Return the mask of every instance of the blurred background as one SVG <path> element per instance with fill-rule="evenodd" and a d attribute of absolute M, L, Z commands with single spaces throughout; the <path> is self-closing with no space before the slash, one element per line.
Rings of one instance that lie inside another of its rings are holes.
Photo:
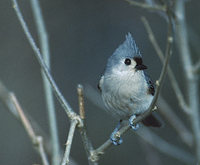
<path fill-rule="evenodd" d="M 158 78 L 162 66 L 149 40 L 143 24 L 141 21 L 141 16 L 145 16 L 148 20 L 163 51 L 165 49 L 167 25 L 165 19 L 161 16 L 155 13 L 147 11 L 143 9 L 131 6 L 125 0 L 59 0 L 55 1 L 51 0 L 40 0 L 42 11 L 49 37 L 51 56 L 52 74 L 62 93 L 76 112 L 78 113 L 77 84 L 89 85 L 96 89 L 100 77 L 104 70 L 108 58 L 113 52 L 124 40 L 127 33 L 131 32 L 144 58 L 144 62 L 148 67 L 148 73 L 154 81 Z M 44 131 L 49 134 L 48 120 L 40 71 L 40 67 L 28 42 L 23 31 L 12 6 L 11 0 L 0 0 L 0 80 L 5 84 L 7 88 L 15 93 L 24 110 L 34 119 L 35 119 Z M 40 158 L 32 146 L 30 140 L 20 122 L 15 119 L 1 103 L 0 106 L 0 164 L 10 165 L 15 164 L 25 165 L 32 164 L 41 164 Z M 130 130 L 123 138 L 125 142 L 121 145 L 116 147 L 111 147 L 100 160 L 100 164 L 105 165 L 115 164 L 136 165 L 152 164 L 167 165 L 180 165 L 184 163 L 159 152 L 141 139 Z M 103 110 L 86 98 L 85 100 L 86 118 L 89 136 L 95 148 L 107 140 L 118 122 Z M 55 100 L 58 125 L 60 145 L 63 151 L 64 150 L 69 128 L 69 121 L 64 111 L 56 99 Z M 181 147 L 193 155 L 193 151 L 185 146 L 172 128 L 165 121 L 165 126 L 160 129 L 149 128 L 169 143 Z M 196 38 L 199 34 L 200 25 L 198 16 L 200 4 L 199 1 L 188 1 L 186 10 L 187 16 L 187 22 L 195 33 Z M 190 130 L 191 128 L 186 115 L 182 113 L 178 105 L 172 89 L 167 78 L 162 90 L 162 95 L 171 106 L 176 114 L 181 118 Z M 87 159 L 78 130 L 77 130 L 72 146 L 71 156 L 78 164 L 87 165 Z M 19 0 L 19 4 L 31 32 L 38 45 L 38 38 L 29 1 Z M 173 54 L 171 61 L 171 66 L 175 73 L 182 89 L 185 93 L 182 67 L 179 59 L 178 52 L 174 45 Z M 198 56 L 194 54 L 194 60 Z M 149 156 L 153 153 L 153 159 Z"/>

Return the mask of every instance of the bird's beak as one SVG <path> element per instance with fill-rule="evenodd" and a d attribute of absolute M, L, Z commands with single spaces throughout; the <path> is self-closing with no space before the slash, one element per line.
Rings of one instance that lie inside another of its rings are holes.
<path fill-rule="evenodd" d="M 135 68 L 138 70 L 143 70 L 147 69 L 147 66 L 146 66 L 142 64 L 141 65 L 137 65 Z"/>

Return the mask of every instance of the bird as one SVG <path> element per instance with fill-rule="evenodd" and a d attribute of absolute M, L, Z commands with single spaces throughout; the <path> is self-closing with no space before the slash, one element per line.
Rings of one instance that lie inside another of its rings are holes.
<path fill-rule="evenodd" d="M 120 121 L 110 137 L 113 144 L 118 145 L 122 143 L 122 139 L 116 139 L 115 134 L 119 129 L 121 124 L 120 123 L 124 120 L 128 120 L 131 127 L 135 130 L 140 126 L 137 124 L 133 124 L 133 120 L 138 116 L 145 112 L 149 107 L 154 97 L 155 91 L 154 83 L 150 78 L 145 71 L 147 68 L 147 66 L 143 64 L 143 59 L 139 49 L 136 44 L 130 32 L 126 36 L 124 41 L 114 52 L 108 59 L 106 67 L 103 75 L 102 75 L 98 84 L 98 89 L 100 90 L 101 96 L 106 107 L 107 111 Z M 146 126 L 161 127 L 161 123 L 159 119 L 156 115 L 152 113 L 141 121 Z"/>

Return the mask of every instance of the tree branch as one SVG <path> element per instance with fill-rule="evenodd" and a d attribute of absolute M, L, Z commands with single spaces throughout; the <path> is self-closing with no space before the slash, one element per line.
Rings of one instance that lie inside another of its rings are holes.
<path fill-rule="evenodd" d="M 84 103 L 83 86 L 79 84 L 77 87 L 78 98 L 79 102 L 79 110 L 80 116 L 82 120 L 83 124 L 84 125 L 80 126 L 79 127 L 80 134 L 83 142 L 84 147 L 88 157 L 88 161 L 90 165 L 98 165 L 98 163 L 92 160 L 94 159 L 96 160 L 95 156 L 93 159 L 93 153 L 92 155 L 93 148 L 92 144 L 89 138 L 88 138 L 86 125 L 85 120 L 85 114 Z"/>
<path fill-rule="evenodd" d="M 151 131 L 144 127 L 143 128 L 137 131 L 136 130 L 136 134 L 142 138 L 142 139 L 148 143 L 153 147 L 160 151 L 160 152 L 172 157 L 184 163 L 189 164 L 194 164 L 195 159 L 194 158 L 190 153 L 183 150 L 177 147 L 176 146 L 169 143 L 161 138 L 157 135 L 155 134 Z"/>
<path fill-rule="evenodd" d="M 34 145 L 39 153 L 40 156 L 44 165 L 49 165 L 49 162 L 48 162 L 46 154 L 44 150 L 43 144 L 43 140 L 42 136 L 37 136 L 34 131 L 29 121 L 25 115 L 15 95 L 13 94 L 15 93 L 10 93 L 10 98 L 14 104 L 19 115 L 19 117 L 23 125 L 31 140 L 33 145 Z"/>
<path fill-rule="evenodd" d="M 174 74 L 169 64 L 168 69 L 168 75 L 172 86 L 176 96 L 179 102 L 179 105 L 184 112 L 187 113 L 187 114 L 191 112 L 187 104 L 186 103 L 186 102 L 179 86 Z M 156 52 L 162 63 L 164 63 L 164 54 L 161 49 L 159 45 L 151 28 L 148 22 L 145 17 L 142 17 L 142 21 L 148 34 L 149 38 L 149 39 L 151 42 Z"/>
<path fill-rule="evenodd" d="M 66 147 L 63 159 L 61 165 L 68 165 L 69 163 L 69 156 L 71 149 L 72 142 L 74 135 L 75 130 L 78 123 L 77 120 L 72 120 L 71 123 L 69 132 L 68 137 L 66 144 Z"/>
<path fill-rule="evenodd" d="M 195 144 L 196 150 L 196 154 L 197 164 L 200 164 L 200 129 L 199 108 L 199 86 L 196 74 L 195 75 L 193 71 L 192 57 L 190 52 L 188 38 L 187 31 L 187 27 L 185 17 L 185 1 L 176 1 L 175 11 L 176 19 L 176 31 L 177 37 L 176 41 L 180 52 L 180 57 L 182 61 L 184 72 L 186 76 L 186 81 L 189 99 L 189 106 L 191 110 L 190 120 L 191 122 L 194 134 L 194 137 L 196 145 Z"/>
<path fill-rule="evenodd" d="M 0 98 L 3 102 L 8 108 L 13 115 L 19 120 L 20 120 L 26 131 L 34 147 L 38 152 L 41 158 L 43 165 L 49 165 L 45 151 L 43 145 L 43 140 L 42 136 L 36 135 L 28 119 L 24 113 L 23 110 L 20 105 L 16 97 L 13 92 L 8 91 L 4 85 L 0 81 Z"/>
<path fill-rule="evenodd" d="M 141 7 L 142 8 L 151 10 L 158 11 L 166 12 L 166 7 L 164 6 L 154 4 L 153 6 L 146 3 L 138 2 L 131 0 L 124 0 L 126 1 L 131 5 L 133 5 L 137 7 Z"/>
<path fill-rule="evenodd" d="M 52 89 L 50 84 L 44 72 L 41 70 L 42 77 L 43 81 L 44 91 L 45 93 L 46 105 L 48 113 L 49 122 L 51 139 L 52 151 L 53 155 L 52 156 L 52 164 L 54 165 L 58 165 L 60 162 L 60 151 L 58 134 L 56 118 L 55 107 L 54 102 Z M 45 26 L 44 20 L 42 14 L 42 13 L 39 2 L 38 0 L 31 0 L 31 5 L 35 21 L 37 29 L 38 35 L 40 42 L 41 49 L 43 56 L 44 61 L 47 66 L 49 69 L 49 71 L 51 67 L 50 64 L 50 53 L 49 48 L 48 35 Z"/>
<path fill-rule="evenodd" d="M 48 69 L 48 68 L 45 63 L 40 52 L 38 47 L 36 45 L 33 38 L 30 33 L 25 21 L 24 20 L 21 12 L 18 5 L 17 0 L 12 0 L 15 11 L 23 29 L 28 40 L 31 46 L 35 53 L 35 57 L 36 57 L 41 67 L 50 83 L 55 95 L 64 109 L 69 118 L 71 119 L 75 118 L 78 119 L 79 117 L 73 110 L 69 104 L 65 99 L 61 93 L 55 82 Z"/>
<path fill-rule="evenodd" d="M 165 76 L 166 74 L 169 61 L 170 57 L 172 53 L 172 42 L 173 44 L 172 29 L 171 14 L 169 11 L 168 15 L 169 19 L 168 31 L 166 47 L 165 57 L 165 61 L 159 78 L 156 82 L 156 90 L 155 95 L 151 104 L 149 108 L 145 112 L 134 119 L 133 124 L 135 124 L 141 121 L 146 117 L 151 114 L 154 109 L 155 111 L 155 104 L 158 98 L 159 93 L 164 81 Z M 104 153 L 112 144 L 111 140 L 110 139 L 100 146 L 100 147 L 93 151 L 93 160 L 96 161 L 98 160 L 100 155 L 104 154 Z M 123 127 L 116 133 L 116 136 L 120 137 L 121 136 L 131 128 L 129 127 L 131 126 L 127 125 Z"/>
<path fill-rule="evenodd" d="M 169 124 L 173 127 L 184 143 L 188 145 L 190 148 L 193 144 L 193 138 L 192 134 L 186 127 L 179 117 L 175 114 L 173 110 L 170 106 L 162 97 L 161 95 L 158 99 L 158 103 L 157 104 L 159 108 L 159 111 L 166 120 L 168 120 Z"/>

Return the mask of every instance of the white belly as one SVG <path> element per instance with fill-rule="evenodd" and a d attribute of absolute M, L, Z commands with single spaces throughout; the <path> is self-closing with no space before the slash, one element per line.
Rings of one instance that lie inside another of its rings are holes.
<path fill-rule="evenodd" d="M 109 77 L 109 79 L 104 78 L 101 88 L 102 88 L 102 97 L 108 110 L 115 116 L 116 116 L 121 119 L 128 118 L 132 115 L 135 114 L 140 114 L 147 110 L 151 103 L 153 98 L 153 96 L 149 94 L 147 94 L 148 87 L 143 74 L 142 75 L 140 71 L 140 74 L 134 74 L 134 79 L 132 76 L 124 77 L 126 78 L 121 77 L 120 79 L 116 79 L 112 77 Z"/>

